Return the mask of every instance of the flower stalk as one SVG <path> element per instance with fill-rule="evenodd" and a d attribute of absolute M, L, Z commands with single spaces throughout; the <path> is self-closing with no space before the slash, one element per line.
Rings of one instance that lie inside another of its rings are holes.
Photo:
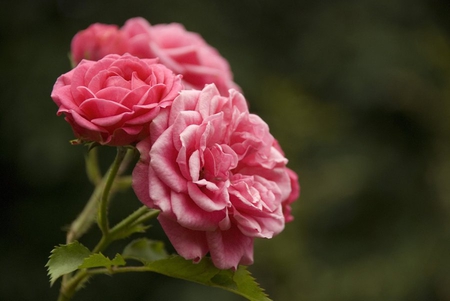
<path fill-rule="evenodd" d="M 102 237 L 91 253 L 98 253 L 103 251 L 113 242 L 121 238 L 122 237 L 122 233 L 141 223 L 157 216 L 159 212 L 158 210 L 153 210 L 149 209 L 145 206 L 142 206 L 109 230 L 107 234 L 102 236 Z M 71 300 L 73 296 L 93 274 L 107 274 L 131 271 L 139 271 L 132 268 L 134 267 L 124 267 L 119 271 L 108 269 L 96 269 L 94 273 L 90 270 L 84 269 L 80 270 L 72 277 L 67 279 L 62 283 L 59 296 L 58 301 L 67 301 Z M 144 272 L 144 269 L 140 270 Z"/>
<path fill-rule="evenodd" d="M 94 222 L 97 214 L 97 223 L 102 233 L 102 237 L 91 253 L 96 253 L 104 251 L 111 243 L 126 236 L 136 227 L 144 222 L 157 216 L 159 212 L 158 210 L 152 210 L 145 206 L 139 208 L 113 227 L 109 228 L 108 213 L 108 207 L 112 192 L 116 189 L 122 189 L 126 187 L 130 187 L 131 182 L 130 177 L 118 178 L 119 175 L 125 171 L 132 158 L 134 151 L 123 147 L 118 147 L 115 159 L 106 175 L 102 179 L 98 166 L 96 150 L 92 149 L 86 159 L 86 163 L 89 179 L 96 184 L 94 191 L 80 214 L 72 223 L 68 232 L 66 240 L 68 244 L 80 238 L 90 227 Z M 62 282 L 58 301 L 66 301 L 71 300 L 73 296 L 94 273 L 89 273 L 85 268 L 72 275 L 68 274 L 64 275 Z"/>
<path fill-rule="evenodd" d="M 117 147 L 117 153 L 115 159 L 108 172 L 106 178 L 105 186 L 103 190 L 102 197 L 101 196 L 98 212 L 98 225 L 104 236 L 107 236 L 109 229 L 109 224 L 107 214 L 108 214 L 107 210 L 109 202 L 109 197 L 111 189 L 122 162 L 126 154 L 127 150 L 123 147 Z"/>

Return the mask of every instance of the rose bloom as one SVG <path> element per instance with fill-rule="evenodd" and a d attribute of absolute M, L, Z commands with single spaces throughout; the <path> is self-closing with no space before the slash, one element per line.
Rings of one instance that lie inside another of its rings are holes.
<path fill-rule="evenodd" d="M 206 84 L 214 83 L 222 95 L 228 95 L 228 89 L 233 88 L 239 90 L 239 88 L 233 81 L 233 77 L 228 63 L 219 53 L 216 49 L 207 44 L 199 34 L 187 31 L 182 25 L 178 23 L 151 25 L 143 18 L 132 18 L 127 21 L 121 30 L 128 38 L 128 52 L 136 56 L 143 58 L 147 57 L 151 58 L 158 57 L 161 63 L 165 65 L 176 73 L 183 75 L 183 80 L 186 88 L 199 89 L 203 89 Z"/>
<path fill-rule="evenodd" d="M 286 168 L 286 170 L 289 176 L 291 183 L 291 192 L 288 198 L 286 198 L 282 203 L 284 216 L 286 222 L 290 222 L 294 220 L 294 218 L 291 213 L 292 210 L 291 205 L 294 201 L 298 199 L 300 195 L 300 187 L 299 183 L 298 176 L 294 171 L 288 168 Z M 277 140 L 275 140 L 273 145 L 284 157 L 284 153 L 279 144 Z"/>
<path fill-rule="evenodd" d="M 298 199 L 300 195 L 300 187 L 298 179 L 298 175 L 292 170 L 288 168 L 286 168 L 286 170 L 290 178 L 291 183 L 291 187 L 292 189 L 290 194 L 289 197 L 282 202 L 284 216 L 285 218 L 285 222 L 289 222 L 293 221 L 294 218 L 291 213 L 292 210 L 291 205 L 294 201 Z"/>
<path fill-rule="evenodd" d="M 120 54 L 129 53 L 140 58 L 159 58 L 160 62 L 177 74 L 182 74 L 186 89 L 202 89 L 207 84 L 214 83 L 222 95 L 227 95 L 230 88 L 241 90 L 233 81 L 233 77 L 228 63 L 216 49 L 207 44 L 199 34 L 187 31 L 181 24 L 176 23 L 155 25 L 151 26 L 144 18 L 130 18 L 120 30 L 116 25 L 96 23 L 81 31 L 74 36 L 71 45 L 72 59 L 76 65 L 83 59 L 98 60 L 108 54 Z"/>
<path fill-rule="evenodd" d="M 161 111 L 151 124 L 149 137 L 136 145 L 142 155 L 133 172 L 133 187 L 138 198 L 147 206 L 161 210 L 158 219 L 169 239 L 178 253 L 185 258 L 197 262 L 209 252 L 215 266 L 221 269 L 237 268 L 238 264 L 248 265 L 253 263 L 253 247 L 254 237 L 271 238 L 283 230 L 286 221 L 284 209 L 286 200 L 293 196 L 290 171 L 286 167 L 287 160 L 277 147 L 266 123 L 256 115 L 249 113 L 245 98 L 238 92 L 231 89 L 228 97 L 221 96 L 215 85 L 208 85 L 202 90 L 184 90 L 174 101 L 171 107 Z"/>
<path fill-rule="evenodd" d="M 71 54 L 74 65 L 78 64 L 83 59 L 94 60 L 98 60 L 109 54 L 124 54 L 127 50 L 127 42 L 126 35 L 119 30 L 118 26 L 96 23 L 90 26 L 86 29 L 79 32 L 74 36 L 71 42 Z"/>
<path fill-rule="evenodd" d="M 94 141 L 104 145 L 121 146 L 135 143 L 148 135 L 149 124 L 161 109 L 169 106 L 182 88 L 181 76 L 175 74 L 163 65 L 157 63 L 156 59 L 142 59 L 126 54 L 122 56 L 111 54 L 98 61 L 83 60 L 75 68 L 59 77 L 54 85 L 51 97 L 59 107 L 57 114 L 64 114 L 66 119 L 71 125 L 75 135 L 80 141 Z"/>

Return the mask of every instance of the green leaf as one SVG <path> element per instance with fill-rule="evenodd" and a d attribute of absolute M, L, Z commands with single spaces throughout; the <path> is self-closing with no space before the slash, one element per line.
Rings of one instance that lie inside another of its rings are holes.
<path fill-rule="evenodd" d="M 234 274 L 233 279 L 237 286 L 237 290 L 242 293 L 241 296 L 251 296 L 250 300 L 264 300 L 268 301 L 270 300 L 263 290 L 256 281 L 256 280 L 247 269 L 247 267 L 243 266 L 239 266 Z"/>
<path fill-rule="evenodd" d="M 57 279 L 61 276 L 72 272 L 78 269 L 79 265 L 83 263 L 84 259 L 92 253 L 84 246 L 77 241 L 70 243 L 71 244 L 56 246 L 52 251 L 46 266 L 48 269 L 48 274 L 50 277 L 50 281 L 51 287 Z"/>
<path fill-rule="evenodd" d="M 116 240 L 126 238 L 133 234 L 138 233 L 145 233 L 145 231 L 151 226 L 147 226 L 142 224 L 136 224 L 136 225 L 129 227 L 123 229 L 114 236 Z"/>
<path fill-rule="evenodd" d="M 85 258 L 83 262 L 78 268 L 80 269 L 84 268 L 103 267 L 109 268 L 112 266 L 122 266 L 126 264 L 125 260 L 124 259 L 120 254 L 116 254 L 115 258 L 113 259 L 112 260 L 105 256 L 101 253 L 91 254 L 88 258 Z"/>
<path fill-rule="evenodd" d="M 187 280 L 205 285 L 224 289 L 242 296 L 251 301 L 272 301 L 259 286 L 245 266 L 239 266 L 236 271 L 228 270 L 221 270 L 215 267 L 210 258 L 203 258 L 200 262 L 196 264 L 179 256 L 170 256 L 172 257 L 151 262 L 144 262 L 145 266 L 151 271 L 166 275 L 172 277 Z"/>
<path fill-rule="evenodd" d="M 144 263 L 152 262 L 158 260 L 169 257 L 165 249 L 163 242 L 159 241 L 155 241 L 144 238 L 138 239 L 131 242 L 126 246 L 123 252 L 124 257 L 133 259 L 138 260 Z"/>

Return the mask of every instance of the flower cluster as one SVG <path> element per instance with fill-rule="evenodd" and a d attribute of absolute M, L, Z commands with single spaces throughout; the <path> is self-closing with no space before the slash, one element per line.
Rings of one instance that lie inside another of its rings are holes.
<path fill-rule="evenodd" d="M 227 95 L 229 88 L 240 89 L 232 80 L 232 75 L 228 62 L 219 54 L 217 50 L 206 43 L 201 36 L 196 33 L 186 31 L 182 25 L 176 23 L 151 26 L 144 18 L 131 18 L 120 29 L 115 25 L 109 25 L 96 23 L 76 34 L 71 43 L 71 50 L 72 58 L 75 64 L 79 63 L 82 59 L 99 60 L 107 54 L 122 54 L 127 53 L 142 58 L 158 58 L 160 62 L 178 74 L 183 75 L 183 81 L 186 88 L 201 89 L 207 84 L 214 83 L 222 94 Z"/>
<path fill-rule="evenodd" d="M 283 231 L 286 222 L 293 220 L 290 204 L 298 198 L 300 189 L 296 173 L 287 167 L 287 160 L 279 144 L 270 133 L 268 125 L 258 116 L 250 113 L 245 98 L 233 81 L 228 63 L 215 49 L 207 44 L 198 34 L 186 31 L 181 24 L 164 24 L 152 26 L 143 18 L 132 18 L 121 29 L 114 25 L 94 24 L 77 34 L 72 41 L 72 58 L 76 67 L 56 80 L 51 96 L 59 108 L 57 114 L 63 114 L 79 140 L 114 146 L 135 145 L 140 153 L 140 159 L 133 171 L 133 188 L 140 201 L 149 207 L 160 210 L 158 219 L 169 239 L 178 253 L 185 258 L 197 262 L 209 253 L 214 264 L 221 269 L 235 268 L 240 264 L 248 265 L 253 263 L 253 238 L 271 238 Z"/>

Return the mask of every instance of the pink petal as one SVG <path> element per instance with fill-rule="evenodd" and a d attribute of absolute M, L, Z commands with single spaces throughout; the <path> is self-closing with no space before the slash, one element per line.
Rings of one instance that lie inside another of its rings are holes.
<path fill-rule="evenodd" d="M 207 212 L 217 211 L 225 209 L 229 203 L 228 199 L 219 193 L 217 194 L 211 193 L 212 197 L 206 195 L 195 183 L 188 182 L 188 192 L 190 197 L 195 203 L 198 206 L 203 210 Z"/>
<path fill-rule="evenodd" d="M 52 98 L 59 108 L 59 112 L 66 112 L 72 110 L 78 110 L 78 105 L 72 95 L 71 87 L 69 86 L 62 86 L 58 88 L 54 88 L 51 95 Z"/>
<path fill-rule="evenodd" d="M 72 116 L 75 123 L 79 126 L 91 131 L 105 132 L 106 133 L 107 131 L 105 129 L 94 124 L 88 120 L 83 116 L 82 116 L 75 111 L 69 111 L 71 112 L 67 112 Z"/>
<path fill-rule="evenodd" d="M 119 103 L 121 103 L 122 99 L 126 97 L 126 95 L 130 93 L 130 90 L 126 88 L 112 85 L 104 88 L 98 91 L 93 98 L 104 99 L 105 99 Z M 86 97 L 87 100 L 90 97 Z M 124 106 L 129 107 L 129 106 L 124 105 Z"/>
<path fill-rule="evenodd" d="M 138 199 L 144 204 L 152 208 L 153 201 L 150 198 L 149 188 L 148 175 L 148 170 L 149 168 L 147 164 L 141 161 L 136 164 L 133 170 L 132 175 L 132 186 L 135 193 Z"/>
<path fill-rule="evenodd" d="M 223 105 L 223 103 L 227 99 L 221 97 L 215 85 L 211 84 L 206 86 L 201 92 L 199 96 L 197 105 L 196 110 L 201 114 L 203 118 L 205 118 L 218 112 L 219 108 Z"/>
<path fill-rule="evenodd" d="M 155 107 L 151 109 L 150 106 L 147 110 L 143 110 L 142 109 L 143 113 L 139 112 L 134 112 L 134 113 L 131 119 L 127 120 L 126 123 L 128 125 L 145 125 L 152 121 L 158 114 L 160 112 L 160 108 L 156 105 L 153 106 Z"/>
<path fill-rule="evenodd" d="M 200 91 L 194 90 L 182 90 L 179 95 L 174 100 L 172 104 L 169 120 L 169 125 L 173 124 L 175 120 L 182 111 L 191 111 L 195 110 L 195 109 Z"/>
<path fill-rule="evenodd" d="M 126 113 L 122 113 L 122 114 L 92 119 L 91 122 L 96 125 L 106 128 L 122 124 L 124 119 L 126 119 L 127 118 Z"/>
<path fill-rule="evenodd" d="M 178 74 L 183 74 L 185 70 L 183 65 L 179 64 L 177 61 L 170 57 L 170 55 L 153 42 L 149 41 L 149 49 L 153 56 L 159 58 L 161 63 L 163 64 L 174 72 Z"/>
<path fill-rule="evenodd" d="M 201 171 L 202 173 L 202 161 L 201 154 L 199 150 L 195 150 L 189 157 L 185 156 L 184 156 L 176 160 L 179 161 L 179 166 L 184 168 L 182 170 L 188 175 L 187 179 L 194 181 L 198 181 L 200 177 Z M 186 154 L 187 150 L 182 149 L 183 151 L 182 153 L 180 150 L 180 154 Z"/>
<path fill-rule="evenodd" d="M 171 197 L 171 192 L 170 188 L 157 177 L 153 168 L 149 165 L 148 172 L 148 179 L 149 193 L 151 202 L 145 203 L 148 206 L 152 208 L 159 209 L 164 212 L 169 212 L 172 210 L 170 201 Z"/>
<path fill-rule="evenodd" d="M 176 217 L 179 224 L 187 228 L 192 230 L 211 231 L 217 229 L 219 222 L 225 218 L 225 213 L 222 211 L 218 211 L 208 212 L 204 210 L 197 206 L 189 196 L 183 193 L 178 193 L 172 192 L 171 197 L 172 211 Z"/>
<path fill-rule="evenodd" d="M 80 105 L 80 109 L 88 118 L 92 119 L 113 116 L 128 112 L 131 112 L 130 109 L 124 106 L 119 103 L 106 99 L 91 98 L 87 100 Z"/>
<path fill-rule="evenodd" d="M 168 127 L 168 122 L 169 118 L 170 108 L 164 108 L 166 109 L 161 109 L 158 114 L 153 120 L 150 124 L 149 130 L 150 134 L 150 143 L 153 144 L 156 140 Z"/>
<path fill-rule="evenodd" d="M 249 265 L 253 263 L 253 238 L 243 235 L 235 226 L 226 231 L 222 231 L 206 232 L 206 236 L 211 258 L 215 266 L 221 269 L 232 269 L 236 270 L 238 265 L 241 264 Z"/>
<path fill-rule="evenodd" d="M 188 145 L 192 145 L 193 139 L 197 139 L 195 133 L 199 127 L 196 125 L 201 123 L 201 118 L 198 112 L 192 111 L 181 111 L 177 117 L 174 121 L 172 126 L 173 136 L 173 142 L 174 146 L 178 151 L 183 146 L 187 147 Z"/>
<path fill-rule="evenodd" d="M 120 55 L 115 54 L 111 54 L 98 61 L 91 61 L 85 60 L 81 61 L 75 69 L 78 69 L 79 66 L 87 67 L 84 72 L 82 70 L 83 75 L 82 82 L 73 81 L 72 85 L 76 84 L 78 86 L 88 86 L 91 90 L 95 92 L 99 90 L 99 89 L 103 87 L 103 81 L 111 74 L 108 70 L 112 63 L 120 57 Z M 91 88 L 91 84 L 93 85 Z"/>
<path fill-rule="evenodd" d="M 150 156 L 151 160 L 150 163 L 155 172 L 160 179 L 168 186 L 176 192 L 181 192 L 187 190 L 186 179 L 181 176 L 179 169 L 177 163 L 176 164 L 177 153 L 174 148 L 172 139 L 173 135 L 172 132 L 173 132 L 171 127 L 163 133 L 155 142 L 150 152 Z"/>
<path fill-rule="evenodd" d="M 186 259 L 194 260 L 194 262 L 198 262 L 205 256 L 208 251 L 207 243 L 205 236 L 205 232 L 201 231 L 196 231 L 185 228 L 176 222 L 170 219 L 165 217 L 163 213 L 158 216 L 158 219 L 161 225 L 172 244 L 178 253 L 178 254 Z"/>
<path fill-rule="evenodd" d="M 277 215 L 268 215 L 264 218 L 265 217 L 252 216 L 251 214 L 241 215 L 239 212 L 235 211 L 233 215 L 237 223 L 237 226 L 244 235 L 251 237 L 267 238 L 269 239 L 278 234 L 284 229 L 285 220 L 281 210 L 280 209 Z"/>

